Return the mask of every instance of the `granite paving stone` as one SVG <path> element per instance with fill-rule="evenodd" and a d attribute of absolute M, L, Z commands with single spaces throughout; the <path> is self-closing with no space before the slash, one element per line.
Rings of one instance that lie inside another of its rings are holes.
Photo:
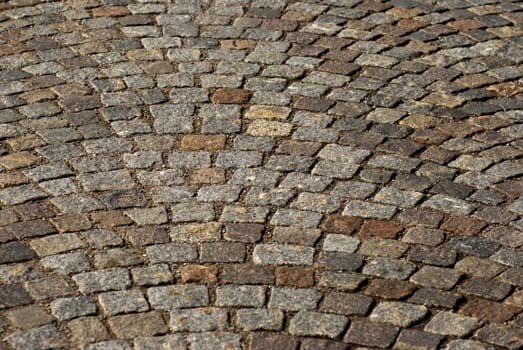
<path fill-rule="evenodd" d="M 449 335 L 462 336 L 473 331 L 479 327 L 480 323 L 477 319 L 472 317 L 462 316 L 450 312 L 442 311 L 433 317 L 429 323 L 425 326 L 424 330 L 433 333 L 445 335 Z"/>
<path fill-rule="evenodd" d="M 523 191 L 522 19 L 520 2 L 511 0 L 315 0 L 174 0 L 70 0 L 60 1 L 12 0 L 0 5 L 0 348 L 16 349 L 286 349 L 512 349 L 521 348 Z"/>

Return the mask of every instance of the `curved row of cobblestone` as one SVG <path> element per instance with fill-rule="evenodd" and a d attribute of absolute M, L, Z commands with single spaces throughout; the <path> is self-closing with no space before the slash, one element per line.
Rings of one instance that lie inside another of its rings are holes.
<path fill-rule="evenodd" d="M 384 349 L 520 349 L 523 345 L 523 5 L 522 1 L 468 0 L 69 0 L 63 1 L 11 0 L 0 4 L 0 349 L 137 349 L 243 350 Z"/>

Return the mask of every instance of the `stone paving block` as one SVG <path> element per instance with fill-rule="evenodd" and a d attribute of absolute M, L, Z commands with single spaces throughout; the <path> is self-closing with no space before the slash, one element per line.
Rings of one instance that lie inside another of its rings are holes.
<path fill-rule="evenodd" d="M 164 244 L 160 244 L 152 245 L 146 248 L 146 253 L 152 263 L 162 263 L 185 262 L 195 261 L 197 259 L 198 255 L 196 248 L 194 245 L 186 243 L 168 243 Z"/>
<path fill-rule="evenodd" d="M 393 259 L 389 258 L 383 258 L 377 257 L 367 263 L 362 270 L 363 274 L 384 278 L 389 279 L 396 279 L 403 280 L 408 278 L 416 269 L 416 265 L 402 260 Z"/>
<path fill-rule="evenodd" d="M 45 309 L 38 305 L 30 305 L 19 309 L 9 310 L 6 314 L 6 318 L 14 325 L 19 328 L 25 329 L 29 328 L 33 328 L 47 324 L 53 322 L 54 318 L 50 315 L 49 315 Z"/>
<path fill-rule="evenodd" d="M 25 245 L 19 242 L 11 242 L 3 244 L 0 244 L 0 263 L 4 264 L 29 260 L 37 256 L 36 255 L 35 252 Z"/>
<path fill-rule="evenodd" d="M 64 234 L 60 234 L 52 235 L 41 238 L 34 239 L 30 243 L 31 248 L 40 256 L 48 256 L 66 252 L 67 251 L 82 248 L 86 246 L 85 244 L 76 233 L 66 233 Z"/>
<path fill-rule="evenodd" d="M 137 267 L 132 269 L 131 272 L 133 280 L 135 283 L 141 286 L 150 285 L 157 285 L 173 281 L 174 279 L 172 274 L 170 270 L 167 265 L 163 264 L 154 265 L 143 267 Z"/>
<path fill-rule="evenodd" d="M 495 348 L 492 346 L 478 341 L 470 340 L 453 340 L 449 342 L 445 348 L 447 350 L 465 349 L 478 350 L 492 350 Z"/>
<path fill-rule="evenodd" d="M 114 316 L 108 319 L 109 326 L 118 338 L 128 339 L 130 338 L 151 336 L 164 333 L 167 331 L 167 327 L 161 315 L 158 311 L 151 311 L 146 313 L 141 313 L 129 315 Z"/>
<path fill-rule="evenodd" d="M 468 295 L 472 295 L 492 300 L 499 301 L 505 298 L 510 292 L 512 288 L 509 284 L 500 281 L 496 281 L 495 285 L 492 284 L 490 279 L 485 278 L 481 277 L 474 277 L 466 280 L 458 287 L 458 291 L 463 294 Z"/>
<path fill-rule="evenodd" d="M 319 301 L 322 297 L 322 293 L 312 289 L 304 289 L 284 288 L 279 287 L 271 289 L 271 296 L 268 304 L 269 308 L 279 309 L 292 311 L 309 310 L 315 309 Z"/>
<path fill-rule="evenodd" d="M 413 349 L 422 349 L 426 350 L 431 349 L 437 349 L 442 341 L 442 337 L 441 336 L 417 330 L 404 329 L 400 333 L 394 345 L 394 349 L 402 350 Z"/>
<path fill-rule="evenodd" d="M 94 316 L 86 316 L 88 317 L 77 318 L 67 322 L 67 329 L 71 332 L 72 336 L 72 340 L 76 343 L 91 343 L 99 341 L 106 340 L 110 338 L 108 330 L 100 320 Z"/>
<path fill-rule="evenodd" d="M 456 237 L 447 242 L 448 246 L 460 252 L 468 254 L 477 256 L 482 258 L 486 258 L 490 256 L 496 252 L 500 248 L 500 244 L 492 240 L 487 239 L 482 237 Z"/>
<path fill-rule="evenodd" d="M 218 286 L 216 292 L 216 306 L 254 307 L 262 307 L 265 302 L 265 287 L 261 286 L 239 285 L 229 285 L 227 286 Z"/>
<path fill-rule="evenodd" d="M 460 278 L 462 274 L 458 272 L 451 269 L 429 266 L 423 266 L 418 272 L 411 277 L 410 281 L 416 284 L 421 285 L 425 287 L 429 287 L 440 288 L 446 290 L 451 289 L 457 283 Z"/>
<path fill-rule="evenodd" d="M 177 1 L 169 5 L 156 1 L 107 0 L 100 3 L 13 1 L 0 5 L 3 49 L 0 59 L 0 203 L 0 283 L 0 308 L 4 308 L 0 348 L 168 349 L 343 349 L 347 348 L 446 349 L 520 348 L 521 268 L 521 157 L 523 153 L 520 72 L 522 36 L 519 3 L 498 1 L 380 2 L 359 0 L 311 2 L 276 0 Z M 282 309 L 269 308 L 284 291 L 298 291 L 300 302 L 282 301 Z M 255 298 L 239 289 L 258 291 Z M 295 305 L 312 305 L 292 312 Z"/>
<path fill-rule="evenodd" d="M 508 305 L 504 303 L 500 303 L 488 301 L 483 299 L 477 299 L 466 303 L 459 312 L 467 316 L 475 317 L 485 322 L 502 323 L 514 317 L 518 313 L 520 309 L 514 306 Z"/>
<path fill-rule="evenodd" d="M 487 343 L 488 343 L 509 348 L 510 349 L 516 349 L 522 346 L 521 336 L 521 331 L 517 328 L 513 328 L 502 325 L 491 324 L 485 326 L 477 331 L 474 337 Z"/>
<path fill-rule="evenodd" d="M 93 301 L 88 298 L 84 296 L 78 297 L 60 298 L 53 301 L 50 306 L 52 314 L 57 318 L 62 321 L 84 316 L 95 314 L 97 310 L 97 305 Z"/>
<path fill-rule="evenodd" d="M 402 256 L 407 250 L 408 246 L 403 243 L 392 240 L 386 239 L 370 239 L 363 242 L 358 252 L 363 255 L 378 256 L 383 256 L 393 258 L 398 258 Z"/>
<path fill-rule="evenodd" d="M 323 250 L 328 251 L 337 251 L 341 252 L 354 253 L 359 246 L 360 242 L 357 238 L 349 237 L 344 235 L 338 234 L 328 234 L 323 244 Z"/>
<path fill-rule="evenodd" d="M 167 213 L 164 207 L 154 207 L 156 208 L 138 209 L 132 209 L 125 211 L 125 214 L 138 224 L 143 225 L 162 224 L 167 222 L 168 218 Z"/>
<path fill-rule="evenodd" d="M 128 288 L 131 283 L 127 270 L 122 268 L 114 268 L 91 272 L 86 272 L 74 275 L 72 278 L 77 284 L 80 290 L 85 293 L 90 293 L 114 290 L 122 290 Z"/>
<path fill-rule="evenodd" d="M 428 313 L 428 309 L 424 306 L 420 306 L 412 304 L 399 302 L 382 302 L 375 307 L 369 317 L 370 321 L 389 323 L 398 327 L 407 328 L 412 324 L 421 321 Z"/>
<path fill-rule="evenodd" d="M 314 249 L 306 246 L 271 244 L 260 244 L 255 246 L 253 253 L 253 261 L 255 264 L 266 265 L 270 265 L 274 264 L 281 265 L 285 264 L 292 265 L 312 265 L 314 256 Z"/>
<path fill-rule="evenodd" d="M 228 328 L 228 317 L 226 309 L 214 308 L 200 308 L 198 309 L 192 309 L 174 310 L 170 312 L 170 323 L 169 325 L 172 330 L 178 332 L 183 331 L 200 332 L 224 330 Z"/>
<path fill-rule="evenodd" d="M 373 279 L 365 289 L 364 294 L 385 299 L 402 299 L 409 296 L 413 293 L 415 289 L 414 285 L 408 282 L 396 280 L 378 279 Z"/>
<path fill-rule="evenodd" d="M 471 213 L 474 209 L 473 205 L 463 200 L 446 196 L 444 195 L 438 194 L 431 197 L 424 202 L 421 206 L 423 208 L 429 208 L 442 211 L 450 215 L 466 215 Z"/>
<path fill-rule="evenodd" d="M 454 250 L 446 248 L 432 248 L 425 246 L 418 245 L 412 248 L 409 253 L 408 259 L 415 262 L 421 262 L 427 264 L 438 266 L 450 266 L 454 264 L 456 260 L 457 254 Z"/>
<path fill-rule="evenodd" d="M 70 295 L 74 291 L 71 286 L 66 280 L 61 277 L 50 276 L 45 278 L 32 280 L 25 283 L 25 287 L 29 293 L 34 299 L 39 300 L 54 298 L 62 296 Z"/>
<path fill-rule="evenodd" d="M 395 206 L 381 204 L 355 200 L 353 200 L 348 202 L 347 206 L 343 210 L 342 214 L 346 216 L 351 216 L 367 218 L 382 219 L 389 219 L 393 217 L 397 210 Z"/>
<path fill-rule="evenodd" d="M 147 292 L 148 301 L 153 309 L 170 310 L 180 308 L 185 308 L 207 306 L 209 302 L 208 289 L 204 285 L 190 284 L 185 285 L 174 285 L 168 286 L 150 287 Z"/>
<path fill-rule="evenodd" d="M 321 219 L 321 214 L 308 211 L 299 210 L 291 209 L 279 209 L 273 216 L 270 222 L 273 225 L 292 226 L 296 226 L 306 228 L 311 228 L 316 227 Z"/>
<path fill-rule="evenodd" d="M 427 332 L 444 335 L 451 335 L 461 337 L 473 332 L 475 329 L 479 328 L 481 323 L 475 318 L 471 317 L 463 316 L 450 312 L 445 311 L 441 311 L 435 315 L 423 329 Z"/>
<path fill-rule="evenodd" d="M 255 350 L 260 350 L 268 348 L 277 349 L 283 349 L 296 350 L 299 344 L 296 338 L 292 336 L 284 335 L 279 335 L 272 332 L 257 332 L 253 334 L 250 343 L 250 349 Z"/>
<path fill-rule="evenodd" d="M 356 321 L 351 323 L 350 327 L 343 340 L 349 343 L 373 347 L 386 348 L 392 345 L 399 331 L 397 327 L 390 326 L 385 324 L 365 321 Z"/>
<path fill-rule="evenodd" d="M 149 307 L 142 293 L 137 290 L 107 292 L 98 295 L 98 299 L 103 311 L 107 316 L 111 316 L 123 313 L 141 312 L 148 311 Z"/>
<path fill-rule="evenodd" d="M 373 303 L 373 299 L 369 297 L 356 294 L 333 292 L 325 296 L 319 311 L 337 314 L 362 316 L 366 315 L 368 311 Z"/>
<path fill-rule="evenodd" d="M 220 220 L 224 222 L 236 222 L 240 223 L 245 222 L 262 223 L 264 222 L 269 210 L 265 207 L 249 207 L 231 206 L 227 206 L 223 209 Z"/>
<path fill-rule="evenodd" d="M 348 320 L 345 316 L 321 313 L 310 311 L 299 311 L 291 320 L 289 330 L 292 335 L 325 336 L 331 338 L 337 338 L 343 331 L 348 321 Z"/>
<path fill-rule="evenodd" d="M 314 279 L 314 273 L 312 269 L 308 268 L 292 267 L 283 266 L 276 269 L 275 273 L 276 277 L 276 285 L 281 286 L 286 286 L 302 288 L 309 287 L 313 286 L 315 282 Z"/>
<path fill-rule="evenodd" d="M 236 320 L 237 326 L 246 331 L 261 330 L 271 330 L 276 331 L 280 330 L 283 324 L 283 311 L 276 309 L 241 309 L 236 312 Z"/>
<path fill-rule="evenodd" d="M 134 342 L 134 347 L 139 350 L 144 350 L 148 349 L 153 350 L 160 350 L 164 349 L 173 350 L 183 349 L 186 345 L 186 342 L 183 336 L 177 335 L 166 335 L 164 336 L 142 337 L 135 338 Z"/>
<path fill-rule="evenodd" d="M 241 338 L 239 334 L 228 332 L 204 332 L 202 333 L 191 333 L 187 339 L 190 344 L 192 348 L 205 350 L 222 349 L 241 350 L 241 344 L 240 342 Z"/>
<path fill-rule="evenodd" d="M 16 349 L 29 348 L 42 348 L 59 347 L 60 343 L 58 339 L 60 335 L 59 331 L 55 325 L 45 325 L 43 326 L 34 328 L 27 330 L 23 330 L 15 332 L 6 337 L 7 342 Z"/>

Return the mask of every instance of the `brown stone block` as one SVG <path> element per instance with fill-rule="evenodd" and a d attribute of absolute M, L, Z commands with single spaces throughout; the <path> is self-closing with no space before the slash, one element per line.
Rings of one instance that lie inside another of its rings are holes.
<path fill-rule="evenodd" d="M 224 238 L 228 240 L 241 242 L 248 243 L 253 243 L 257 241 L 261 238 L 264 228 L 263 224 L 238 223 L 236 224 L 230 224 L 226 225 L 226 230 L 224 234 Z"/>
<path fill-rule="evenodd" d="M 233 265 L 224 265 L 222 274 L 221 275 L 221 283 L 247 284 L 274 284 L 274 268 L 267 266 L 263 266 L 248 264 L 235 264 Z"/>
<path fill-rule="evenodd" d="M 403 227 L 393 222 L 387 221 L 374 220 L 370 220 L 365 222 L 359 231 L 358 236 L 363 239 L 374 237 L 382 238 L 386 239 L 388 238 L 392 239 L 397 237 L 399 233 L 403 230 Z"/>
<path fill-rule="evenodd" d="M 127 7 L 123 6 L 113 6 L 111 7 L 106 7 L 94 8 L 92 11 L 93 17 L 117 17 L 126 15 L 130 14 L 130 12 Z"/>
<path fill-rule="evenodd" d="M 212 184 L 223 183 L 225 180 L 225 170 L 221 168 L 204 168 L 200 169 L 195 169 L 188 179 L 191 184 Z"/>
<path fill-rule="evenodd" d="M 181 149 L 186 150 L 202 150 L 213 151 L 220 150 L 224 148 L 226 139 L 225 135 L 186 135 L 182 137 L 181 144 Z"/>
<path fill-rule="evenodd" d="M 478 234 L 483 228 L 487 226 L 486 222 L 477 218 L 468 216 L 459 216 L 461 217 L 452 216 L 445 220 L 440 227 L 443 230 L 451 232 L 454 236 L 472 236 Z"/>
<path fill-rule="evenodd" d="M 375 279 L 377 280 L 372 280 L 365 290 L 364 294 L 371 296 L 387 299 L 397 300 L 402 299 L 412 294 L 416 289 L 414 285 L 408 282 L 402 281 L 393 280 L 389 280 Z"/>
<path fill-rule="evenodd" d="M 132 224 L 134 222 L 130 218 L 125 215 L 122 211 L 115 210 L 111 211 L 105 211 L 95 212 L 91 214 L 91 218 L 93 222 L 97 223 L 101 228 L 109 228 L 117 226 L 128 225 Z"/>
<path fill-rule="evenodd" d="M 219 104 L 241 104 L 246 103 L 250 100 L 251 92 L 243 89 L 227 88 L 218 88 L 213 94 L 211 98 L 212 103 Z"/>
<path fill-rule="evenodd" d="M 314 284 L 314 272 L 312 269 L 293 267 L 276 267 L 276 284 L 279 286 L 289 286 L 293 287 L 302 288 L 312 287 Z"/>
<path fill-rule="evenodd" d="M 91 229 L 92 225 L 87 215 L 83 214 L 64 214 L 64 215 L 51 218 L 51 223 L 61 232 L 72 232 L 86 230 Z"/>
<path fill-rule="evenodd" d="M 0 165 L 4 167 L 9 170 L 20 168 L 27 167 L 36 163 L 40 160 L 40 158 L 28 152 L 22 152 L 14 153 L 4 156 L 0 157 Z"/>
<path fill-rule="evenodd" d="M 164 321 L 160 312 L 156 311 L 150 311 L 152 312 L 116 316 L 109 318 L 108 322 L 111 329 L 119 339 L 130 339 L 138 337 L 148 337 L 167 332 L 168 329 Z"/>
<path fill-rule="evenodd" d="M 363 222 L 362 218 L 343 216 L 339 214 L 332 214 L 334 215 L 329 215 L 321 226 L 322 229 L 327 232 L 337 233 L 344 234 L 351 234 L 360 228 Z"/>
<path fill-rule="evenodd" d="M 323 145 L 318 142 L 297 141 L 291 140 L 283 140 L 275 152 L 285 154 L 305 156 L 312 156 L 318 152 Z"/>
<path fill-rule="evenodd" d="M 523 311 L 523 309 L 518 307 L 505 304 L 501 303 L 494 302 L 482 299 L 476 299 L 468 302 L 461 308 L 460 313 L 469 316 L 475 317 L 487 322 L 502 323 L 511 319 L 515 315 Z"/>
<path fill-rule="evenodd" d="M 311 97 L 300 97 L 295 101 L 294 106 L 295 108 L 315 112 L 326 112 L 329 108 L 335 104 L 335 102 L 327 99 Z"/>
<path fill-rule="evenodd" d="M 194 282 L 205 283 L 209 283 L 213 284 L 217 282 L 218 267 L 214 266 L 194 265 L 188 265 L 186 266 L 181 266 L 180 269 L 181 275 L 181 279 L 182 283 L 189 283 Z"/>

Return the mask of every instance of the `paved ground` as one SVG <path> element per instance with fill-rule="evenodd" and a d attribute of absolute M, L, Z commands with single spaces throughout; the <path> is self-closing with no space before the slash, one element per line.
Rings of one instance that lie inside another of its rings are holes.
<path fill-rule="evenodd" d="M 486 0 L 320 0 L 316 1 L 258 0 L 94 0 L 60 1 L 16 0 L 0 3 L 0 349 L 191 349 L 311 350 L 364 349 L 517 349 L 523 347 L 523 2 Z"/>

